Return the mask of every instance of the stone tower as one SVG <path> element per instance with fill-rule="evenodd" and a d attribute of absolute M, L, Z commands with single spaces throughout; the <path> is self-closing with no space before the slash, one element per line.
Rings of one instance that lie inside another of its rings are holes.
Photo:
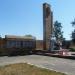
<path fill-rule="evenodd" d="M 43 5 L 43 46 L 44 50 L 49 50 L 50 46 L 50 42 L 51 36 L 53 29 L 53 14 L 51 10 L 51 6 L 49 4 L 45 3 Z"/>

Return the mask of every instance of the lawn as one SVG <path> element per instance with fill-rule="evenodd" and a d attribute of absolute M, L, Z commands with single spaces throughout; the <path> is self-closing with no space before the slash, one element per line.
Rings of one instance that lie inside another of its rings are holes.
<path fill-rule="evenodd" d="M 63 73 L 57 72 L 46 69 L 37 67 L 35 66 L 24 63 L 18 63 L 20 64 L 16 64 L 8 65 L 0 67 L 0 75 L 66 75 Z"/>

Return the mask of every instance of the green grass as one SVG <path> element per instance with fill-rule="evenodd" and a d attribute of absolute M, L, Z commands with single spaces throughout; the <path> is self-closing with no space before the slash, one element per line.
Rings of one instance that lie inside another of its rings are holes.
<path fill-rule="evenodd" d="M 7 66 L 0 67 L 0 75 L 66 75 L 63 73 L 57 72 L 46 69 L 37 67 L 35 66 L 24 63 L 20 63 L 18 64 L 6 65 Z"/>

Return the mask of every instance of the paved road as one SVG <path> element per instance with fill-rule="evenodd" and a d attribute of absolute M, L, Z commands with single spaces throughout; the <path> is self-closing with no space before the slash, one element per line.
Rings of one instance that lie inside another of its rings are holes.
<path fill-rule="evenodd" d="M 46 56 L 34 55 L 30 55 L 26 56 L 20 56 L 10 57 L 4 56 L 6 57 L 0 57 L 0 66 L 2 66 L 15 63 L 27 63 L 25 62 L 32 64 L 33 64 L 40 67 L 44 67 L 49 69 L 54 70 L 65 73 L 69 75 L 75 75 L 75 60 L 66 59 L 60 58 L 50 57 Z"/>

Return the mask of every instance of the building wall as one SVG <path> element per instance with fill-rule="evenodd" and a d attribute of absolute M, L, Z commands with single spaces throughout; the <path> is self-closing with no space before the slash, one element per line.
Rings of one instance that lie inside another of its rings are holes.
<path fill-rule="evenodd" d="M 6 43 L 4 38 L 1 38 L 0 41 L 0 48 L 1 48 L 5 47 L 5 43 Z"/>
<path fill-rule="evenodd" d="M 6 44 L 6 40 L 3 38 L 1 38 L 0 41 L 0 55 L 7 55 L 7 50 L 5 48 Z"/>
<path fill-rule="evenodd" d="M 53 13 L 52 13 L 50 5 L 46 3 L 44 3 L 43 6 L 43 38 L 44 44 L 43 42 L 44 48 L 44 50 L 48 50 L 50 45 L 50 40 L 52 32 L 53 26 Z"/>
<path fill-rule="evenodd" d="M 36 50 L 43 50 L 43 40 L 36 40 Z"/>
<path fill-rule="evenodd" d="M 75 42 L 74 44 L 71 40 L 70 42 L 70 48 L 75 48 Z"/>

